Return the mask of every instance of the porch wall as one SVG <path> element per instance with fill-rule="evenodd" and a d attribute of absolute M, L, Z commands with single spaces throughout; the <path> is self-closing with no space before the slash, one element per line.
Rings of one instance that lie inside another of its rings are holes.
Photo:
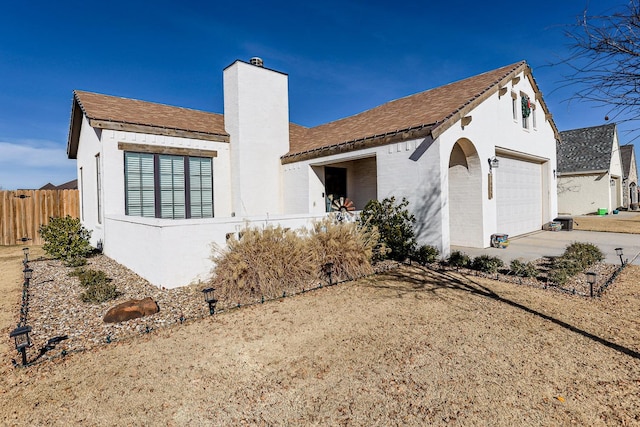
<path fill-rule="evenodd" d="M 161 219 L 120 216 L 110 216 L 105 219 L 106 239 L 104 243 L 104 253 L 116 261 L 131 269 L 157 287 L 174 288 L 209 279 L 214 265 L 211 260 L 213 245 L 225 246 L 227 233 L 236 233 L 248 226 L 262 227 L 270 224 L 295 229 L 309 226 L 315 221 L 324 217 L 325 213 L 321 215 L 293 215 L 273 217 L 253 217 L 242 219 L 194 219 L 177 221 Z"/>

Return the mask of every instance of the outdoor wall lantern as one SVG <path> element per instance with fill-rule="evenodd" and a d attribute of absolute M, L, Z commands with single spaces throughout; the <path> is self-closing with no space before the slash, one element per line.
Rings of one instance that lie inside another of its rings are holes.
<path fill-rule="evenodd" d="M 595 272 L 587 272 L 586 275 L 588 285 L 589 283 L 590 291 L 590 297 L 593 298 L 593 288 L 596 282 L 596 280 L 597 276 Z"/>
<path fill-rule="evenodd" d="M 209 307 L 209 312 L 212 316 L 215 312 L 215 308 L 217 301 L 214 297 L 214 294 L 215 288 L 207 288 L 202 290 L 202 291 L 204 295 L 205 302 L 207 303 Z"/>
<path fill-rule="evenodd" d="M 615 247 L 616 255 L 620 257 L 621 265 L 624 265 L 623 256 L 623 248 L 622 248 L 618 247 L 620 248 L 616 248 Z"/>
<path fill-rule="evenodd" d="M 333 262 L 329 262 L 325 264 L 324 264 L 322 268 L 323 273 L 328 277 L 329 285 L 332 285 L 332 276 L 334 267 L 334 263 Z"/>
<path fill-rule="evenodd" d="M 32 277 L 33 273 L 33 269 L 26 267 L 23 269 L 24 279 L 28 282 Z"/>
<path fill-rule="evenodd" d="M 31 332 L 32 328 L 28 326 L 23 326 L 15 328 L 10 334 L 10 338 L 13 338 L 15 341 L 15 347 L 17 351 L 21 353 L 22 357 L 22 364 L 24 367 L 27 363 L 26 356 L 26 348 L 31 346 L 29 334 Z"/>
<path fill-rule="evenodd" d="M 492 169 L 500 167 L 499 166 L 499 159 L 498 159 L 494 156 L 488 159 L 489 166 L 489 170 L 492 171 Z"/>
<path fill-rule="evenodd" d="M 24 249 L 23 247 L 24 257 L 25 257 L 23 263 L 26 264 L 29 262 L 29 249 L 30 248 L 26 247 Z"/>

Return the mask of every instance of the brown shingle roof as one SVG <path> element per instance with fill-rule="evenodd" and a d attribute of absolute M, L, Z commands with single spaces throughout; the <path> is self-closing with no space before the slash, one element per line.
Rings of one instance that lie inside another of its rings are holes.
<path fill-rule="evenodd" d="M 529 67 L 522 61 L 507 66 L 440 87 L 395 100 L 358 114 L 312 128 L 300 127 L 290 134 L 290 151 L 282 158 L 285 163 L 311 157 L 320 156 L 328 147 L 351 144 L 360 142 L 359 148 L 366 148 L 368 139 L 374 145 L 373 140 L 383 138 L 389 140 L 389 136 L 421 129 L 422 134 L 430 133 L 436 137 L 453 123 L 447 124 L 450 119 L 457 120 L 459 115 L 466 113 L 495 92 L 510 79 Z M 308 154 L 316 151 L 316 155 Z"/>
<path fill-rule="evenodd" d="M 229 136 L 225 129 L 223 115 L 173 106 L 76 90 L 74 91 L 67 153 L 69 158 L 76 158 L 80 130 L 82 119 L 80 112 L 87 116 L 90 126 L 95 128 L 130 131 L 160 135 L 174 136 L 228 142 Z"/>
<path fill-rule="evenodd" d="M 137 100 L 75 90 L 74 96 L 82 110 L 89 120 L 147 126 L 207 134 L 229 136 L 225 130 L 223 115 L 201 111 Z"/>

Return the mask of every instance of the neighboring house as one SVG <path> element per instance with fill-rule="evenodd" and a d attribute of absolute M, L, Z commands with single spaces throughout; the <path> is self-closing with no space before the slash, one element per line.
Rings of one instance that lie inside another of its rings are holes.
<path fill-rule="evenodd" d="M 560 214 L 569 215 L 581 215 L 595 213 L 602 209 L 608 213 L 622 206 L 623 202 L 622 184 L 623 176 L 621 152 L 615 123 L 599 126 L 577 129 L 560 132 L 560 140 L 557 146 L 558 167 L 557 171 L 558 185 L 558 210 Z"/>
<path fill-rule="evenodd" d="M 622 187 L 623 185 L 623 206 L 628 209 L 634 210 L 638 210 L 638 181 L 637 166 L 634 149 L 634 145 L 624 145 L 620 147 L 621 152 L 621 156 L 623 176 Z"/>
<path fill-rule="evenodd" d="M 452 245 L 488 247 L 492 233 L 515 235 L 536 231 L 558 214 L 555 184 L 557 130 L 527 63 L 520 62 L 431 90 L 398 99 L 353 116 L 308 129 L 289 122 L 287 74 L 265 68 L 257 57 L 250 63 L 236 61 L 224 70 L 224 115 L 78 91 L 74 92 L 67 156 L 77 161 L 83 224 L 92 231 L 92 244 L 101 243 L 105 253 L 159 286 L 175 287 L 208 277 L 211 269 L 211 243 L 224 246 L 226 237 L 249 225 L 280 224 L 287 227 L 304 226 L 325 215 L 333 203 L 349 198 L 359 211 L 370 200 L 405 196 L 415 217 L 419 243 L 435 245 L 446 257 Z"/>
<path fill-rule="evenodd" d="M 41 187 L 40 190 L 57 190 L 74 189 L 78 189 L 78 181 L 79 180 L 76 179 L 72 180 L 57 186 L 51 183 L 48 183 Z"/>

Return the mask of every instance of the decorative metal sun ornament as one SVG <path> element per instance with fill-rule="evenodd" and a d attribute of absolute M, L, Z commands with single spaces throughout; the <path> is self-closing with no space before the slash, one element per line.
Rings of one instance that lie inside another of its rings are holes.
<path fill-rule="evenodd" d="M 341 197 L 332 201 L 331 208 L 332 212 L 336 212 L 336 219 L 340 222 L 347 221 L 347 222 L 352 220 L 354 216 L 355 205 L 351 200 L 345 197 Z"/>

